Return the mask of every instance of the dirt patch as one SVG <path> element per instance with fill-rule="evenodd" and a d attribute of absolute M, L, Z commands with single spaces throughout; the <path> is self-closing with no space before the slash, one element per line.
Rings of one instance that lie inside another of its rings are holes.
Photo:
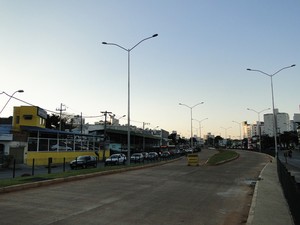
<path fill-rule="evenodd" d="M 242 211 L 235 211 L 228 214 L 225 219 L 223 225 L 243 225 L 247 223 L 247 221 L 252 200 L 254 189 L 253 187 L 249 187 L 249 190 L 244 202 L 246 202 L 241 210 Z"/>

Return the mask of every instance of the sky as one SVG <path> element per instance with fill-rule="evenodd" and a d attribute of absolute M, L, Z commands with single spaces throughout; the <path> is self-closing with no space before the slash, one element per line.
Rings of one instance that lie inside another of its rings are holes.
<path fill-rule="evenodd" d="M 128 103 L 128 52 L 114 45 L 103 45 L 102 42 L 116 43 L 126 49 L 130 49 L 142 40 L 155 34 L 159 36 L 144 41 L 130 51 L 130 112 L 131 124 L 140 127 L 147 122 L 146 129 L 163 129 L 170 132 L 175 131 L 182 136 L 189 137 L 191 132 L 191 107 L 196 106 L 192 109 L 193 125 L 193 134 L 205 134 L 209 132 L 215 135 L 239 137 L 239 123 L 243 121 L 256 122 L 259 114 L 246 109 L 251 108 L 258 112 L 267 108 L 272 108 L 271 87 L 270 77 L 258 72 L 246 71 L 247 68 L 260 70 L 268 74 L 273 74 L 284 67 L 297 64 L 273 76 L 275 106 L 279 111 L 288 113 L 292 120 L 294 113 L 299 113 L 300 79 L 300 1 L 296 0 L 228 0 L 153 0 L 149 1 L 133 0 L 54 0 L 50 1 L 42 0 L 0 0 L 0 92 L 11 94 L 21 89 L 25 92 L 13 95 L 21 100 L 48 110 L 49 114 L 57 111 L 61 104 L 65 105 L 65 113 L 77 115 L 82 114 L 90 124 L 104 119 L 100 117 L 103 111 L 110 111 L 118 117 L 127 115 Z M 1 114 L 2 117 L 12 116 L 13 107 L 27 104 L 12 98 Z M 4 106 L 9 97 L 3 94 L 0 97 L 0 109 Z M 127 124 L 127 116 L 119 120 L 121 124 Z"/>

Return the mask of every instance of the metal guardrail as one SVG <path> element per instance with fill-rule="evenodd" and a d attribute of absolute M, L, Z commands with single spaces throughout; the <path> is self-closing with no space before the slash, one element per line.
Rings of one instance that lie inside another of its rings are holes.
<path fill-rule="evenodd" d="M 277 158 L 277 169 L 278 175 L 283 191 L 288 203 L 295 224 L 300 224 L 300 213 L 299 215 L 300 209 L 300 183 L 297 183 L 294 176 L 291 175 L 291 174 L 283 163 Z"/>

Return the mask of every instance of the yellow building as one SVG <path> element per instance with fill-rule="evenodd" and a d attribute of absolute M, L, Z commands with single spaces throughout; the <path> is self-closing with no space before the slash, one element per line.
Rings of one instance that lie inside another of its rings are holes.
<path fill-rule="evenodd" d="M 20 126 L 31 126 L 36 127 L 45 128 L 46 121 L 47 117 L 47 112 L 43 109 L 36 106 L 21 106 L 19 107 L 14 107 L 13 122 L 13 130 L 16 131 L 21 131 Z"/>
<path fill-rule="evenodd" d="M 5 153 L 6 155 L 10 155 L 15 159 L 17 163 L 32 165 L 33 160 L 35 160 L 35 165 L 47 165 L 49 157 L 51 158 L 53 163 L 61 163 L 65 161 L 68 162 L 81 155 L 95 155 L 95 152 L 99 152 L 99 156 L 103 156 L 103 154 L 100 150 L 99 137 L 92 135 L 87 135 L 51 129 L 47 129 L 46 126 L 47 112 L 42 108 L 35 106 L 21 106 L 17 107 L 14 107 L 12 126 L 11 132 L 12 136 L 11 140 L 6 142 Z M 105 151 L 105 158 L 110 155 L 109 151 Z"/>

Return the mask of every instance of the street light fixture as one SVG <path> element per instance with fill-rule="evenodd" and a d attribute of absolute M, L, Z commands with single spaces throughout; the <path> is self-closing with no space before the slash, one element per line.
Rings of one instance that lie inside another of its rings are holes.
<path fill-rule="evenodd" d="M 12 95 L 10 95 L 5 92 L 3 92 L 0 94 L 4 93 L 8 96 L 10 97 L 7 101 L 6 103 L 1 110 L 0 113 L 1 114 L 11 99 L 12 97 L 13 99 L 13 96 L 17 93 L 22 93 L 25 91 L 23 90 L 19 90 L 15 91 Z"/>
<path fill-rule="evenodd" d="M 231 128 L 232 127 L 226 127 L 228 128 L 220 127 L 225 130 L 225 139 L 227 139 L 227 130 Z"/>
<path fill-rule="evenodd" d="M 193 106 L 192 107 L 185 104 L 180 103 L 178 104 L 189 108 L 190 108 L 191 122 L 191 148 L 193 148 L 193 135 L 192 120 L 193 120 L 192 115 L 192 109 L 197 106 L 204 103 L 205 102 L 201 102 Z"/>
<path fill-rule="evenodd" d="M 128 120 L 127 127 L 128 138 L 127 142 L 127 156 L 129 160 L 130 158 L 130 147 L 131 149 L 130 142 L 130 52 L 142 42 L 147 40 L 158 36 L 158 34 L 155 34 L 151 36 L 143 39 L 140 41 L 135 45 L 131 48 L 128 49 L 118 44 L 114 43 L 102 42 L 102 44 L 109 45 L 113 45 L 118 47 L 126 51 L 127 51 L 128 57 L 128 111 L 127 116 Z M 128 159 L 127 164 L 130 165 L 130 160 L 129 161 Z"/>
<path fill-rule="evenodd" d="M 293 65 L 281 68 L 281 69 L 276 72 L 272 74 L 269 74 L 264 72 L 260 70 L 253 69 L 247 68 L 248 71 L 258 72 L 263 74 L 269 76 L 271 81 L 271 87 L 272 101 L 273 119 L 274 140 L 275 148 L 275 156 L 276 158 L 278 153 L 277 138 L 277 116 L 275 114 L 274 98 L 273 81 L 273 76 L 274 76 L 281 71 L 285 69 L 287 69 L 296 66 L 294 63 Z"/>
<path fill-rule="evenodd" d="M 199 124 L 199 136 L 201 140 L 201 122 L 208 119 L 209 118 L 205 118 L 201 120 L 200 121 L 196 119 L 192 119 L 198 122 Z"/>
<path fill-rule="evenodd" d="M 257 113 L 258 118 L 258 122 L 257 127 L 258 127 L 259 139 L 260 142 L 259 149 L 261 153 L 261 134 L 260 119 L 260 113 L 264 112 L 265 111 L 269 110 L 272 108 L 268 108 L 260 111 L 253 110 L 255 109 L 247 108 L 247 110 L 252 111 L 256 113 Z"/>

